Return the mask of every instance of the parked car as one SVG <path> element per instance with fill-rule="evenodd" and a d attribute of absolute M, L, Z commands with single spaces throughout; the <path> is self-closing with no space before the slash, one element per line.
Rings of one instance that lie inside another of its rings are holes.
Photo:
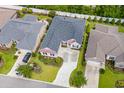
<path fill-rule="evenodd" d="M 27 53 L 26 54 L 23 59 L 22 61 L 26 63 L 27 63 L 32 54 L 29 52 Z"/>

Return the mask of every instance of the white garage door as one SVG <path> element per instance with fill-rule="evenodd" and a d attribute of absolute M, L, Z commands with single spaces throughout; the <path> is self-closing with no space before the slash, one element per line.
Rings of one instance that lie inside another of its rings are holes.
<path fill-rule="evenodd" d="M 88 65 L 97 66 L 95 67 L 100 67 L 100 64 L 101 62 L 92 61 L 88 60 L 87 63 Z"/>

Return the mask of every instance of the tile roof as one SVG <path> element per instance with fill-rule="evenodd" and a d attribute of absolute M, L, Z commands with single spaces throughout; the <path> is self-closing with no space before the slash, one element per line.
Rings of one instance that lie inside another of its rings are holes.
<path fill-rule="evenodd" d="M 47 47 L 57 52 L 61 41 L 66 41 L 70 39 L 75 39 L 80 45 L 82 42 L 83 34 L 85 26 L 85 20 L 81 19 L 72 18 L 66 17 L 55 16 L 53 19 L 53 20 L 48 30 L 47 34 L 44 39 L 42 45 L 41 43 L 41 48 L 45 48 Z"/>

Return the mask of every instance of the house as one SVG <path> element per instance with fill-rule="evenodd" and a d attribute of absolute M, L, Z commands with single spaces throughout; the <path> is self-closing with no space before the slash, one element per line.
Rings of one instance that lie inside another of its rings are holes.
<path fill-rule="evenodd" d="M 26 15 L 23 19 L 12 19 L 7 22 L 0 30 L 0 48 L 4 49 L 9 48 L 11 48 L 12 44 L 15 43 L 18 50 L 19 49 L 23 49 L 30 50 L 34 52 L 37 51 L 38 46 L 39 47 L 41 40 L 43 37 L 46 30 L 47 25 L 46 24 L 42 22 L 39 22 L 38 23 L 37 18 L 38 17 L 30 15 Z M 33 21 L 32 19 L 33 17 Z"/>
<path fill-rule="evenodd" d="M 0 8 L 0 29 L 8 20 L 13 19 L 17 17 L 16 10 L 12 10 L 3 8 Z"/>
<path fill-rule="evenodd" d="M 81 44 L 77 43 L 78 42 L 74 39 L 70 39 L 66 41 L 62 41 L 61 44 L 62 47 L 68 47 L 72 49 L 80 49 L 81 48 Z"/>
<path fill-rule="evenodd" d="M 60 46 L 62 46 L 69 47 L 75 49 L 80 49 L 82 43 L 83 35 L 85 24 L 85 20 L 81 19 L 71 18 L 69 17 L 55 16 L 52 21 L 52 22 L 44 39 L 41 45 L 41 48 L 40 52 L 41 51 L 41 54 L 43 54 L 42 52 L 41 50 L 42 50 L 46 49 L 44 48 L 49 48 L 50 50 L 55 51 L 54 54 L 55 55 L 56 55 L 58 51 Z M 46 55 L 49 55 L 49 52 L 46 51 Z M 51 57 L 53 57 L 52 55 Z"/>
<path fill-rule="evenodd" d="M 102 68 L 106 67 L 105 66 L 105 64 L 106 60 L 110 60 L 115 62 L 114 68 L 115 66 L 115 68 L 124 69 L 124 47 L 123 49 L 124 43 L 124 35 L 123 33 L 119 33 L 118 31 L 118 27 L 114 26 L 109 26 L 98 24 L 97 24 L 94 30 L 91 31 L 90 34 L 88 42 L 88 45 L 86 53 L 85 58 L 87 62 L 87 64 L 98 65 Z"/>
<path fill-rule="evenodd" d="M 40 54 L 47 57 L 54 57 L 52 58 L 56 57 L 57 57 L 57 56 L 56 52 L 49 48 L 45 48 L 43 49 L 42 49 L 38 52 L 42 53 Z"/>

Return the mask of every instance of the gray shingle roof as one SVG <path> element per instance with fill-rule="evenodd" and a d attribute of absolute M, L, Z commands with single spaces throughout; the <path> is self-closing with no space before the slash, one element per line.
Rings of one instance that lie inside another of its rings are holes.
<path fill-rule="evenodd" d="M 23 19 L 23 20 L 28 21 L 36 22 L 37 21 L 37 17 L 33 15 L 26 15 Z"/>
<path fill-rule="evenodd" d="M 63 40 L 76 39 L 77 42 L 81 44 L 82 42 L 82 38 L 84 30 L 85 24 L 85 20 L 72 18 L 66 17 L 55 16 L 53 19 L 53 20 L 48 30 L 47 34 L 44 39 L 42 45 L 41 43 L 41 48 L 45 48 L 47 47 L 57 52 L 61 41 Z"/>
<path fill-rule="evenodd" d="M 115 63 L 116 67 L 120 65 L 124 65 L 124 47 L 123 49 L 124 44 L 123 39 L 124 41 L 124 34 L 122 33 L 120 34 L 117 29 L 117 27 L 107 26 L 103 25 L 103 28 L 102 25 L 96 25 L 96 29 L 91 31 L 90 34 L 89 40 L 88 41 L 88 45 L 85 57 L 88 61 L 88 59 L 90 60 L 94 60 L 94 59 L 100 62 L 105 62 L 105 57 L 106 53 L 108 55 L 116 56 L 116 61 L 115 59 L 116 64 Z M 117 63 L 119 65 L 116 65 Z M 98 27 L 99 26 L 101 27 Z"/>
<path fill-rule="evenodd" d="M 35 22 L 31 21 L 33 22 L 23 20 L 19 20 L 15 19 L 16 20 L 9 20 L 1 30 L 0 35 L 0 43 L 8 43 L 11 41 L 9 40 L 14 40 L 18 41 L 17 46 L 17 48 L 32 50 L 34 47 L 37 37 L 38 33 L 40 32 L 41 28 L 41 27 L 45 24 L 37 22 L 33 21 Z"/>

